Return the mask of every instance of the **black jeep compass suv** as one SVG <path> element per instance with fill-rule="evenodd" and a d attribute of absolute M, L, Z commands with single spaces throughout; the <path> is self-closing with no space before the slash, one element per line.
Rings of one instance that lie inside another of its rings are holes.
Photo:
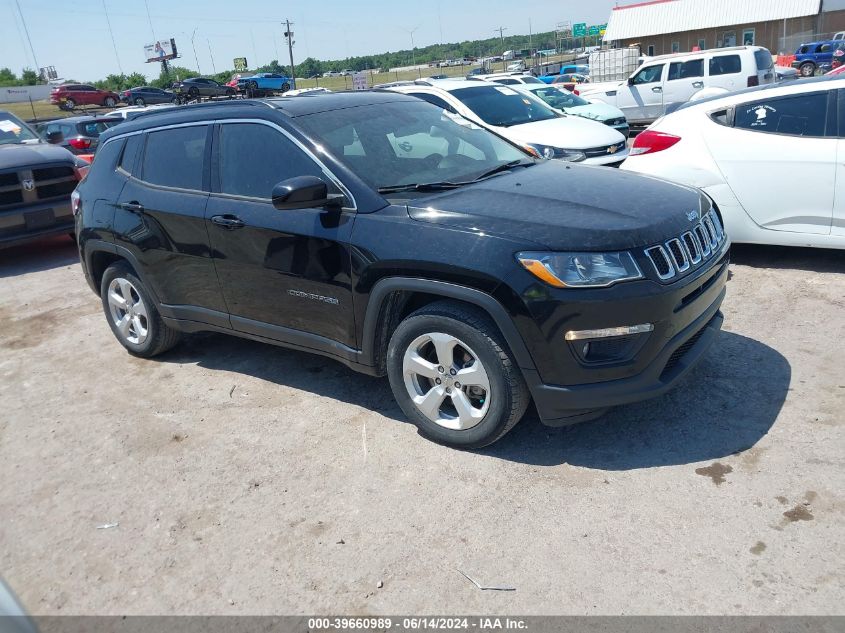
<path fill-rule="evenodd" d="M 496 441 L 518 422 L 532 399 L 544 423 L 562 425 L 591 418 L 609 407 L 656 396 L 669 389 L 700 360 L 718 332 L 727 276 L 729 243 L 712 200 L 696 190 L 616 170 L 534 159 L 512 144 L 462 118 L 413 97 L 378 91 L 206 104 L 147 114 L 107 131 L 89 174 L 76 191 L 76 231 L 85 274 L 117 339 L 131 354 L 150 358 L 174 346 L 183 333 L 204 330 L 223 332 L 328 356 L 369 375 L 387 375 L 398 404 L 428 438 L 457 447 L 479 447 Z"/>

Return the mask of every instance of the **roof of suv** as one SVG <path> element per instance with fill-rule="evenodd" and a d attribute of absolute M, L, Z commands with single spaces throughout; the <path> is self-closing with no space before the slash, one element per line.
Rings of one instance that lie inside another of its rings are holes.
<path fill-rule="evenodd" d="M 257 108 L 272 108 L 292 118 L 305 115 L 353 107 L 408 100 L 417 103 L 417 99 L 389 91 L 371 91 L 336 92 L 332 93 L 324 92 L 305 93 L 296 96 L 261 99 L 249 99 L 202 103 L 152 110 L 140 113 L 128 121 L 104 133 L 100 138 L 104 141 L 113 136 L 160 126 L 184 123 L 211 118 L 217 116 L 249 118 L 255 116 Z M 465 82 L 471 85 L 478 85 L 473 82 Z"/>
<path fill-rule="evenodd" d="M 726 53 L 747 50 L 757 50 L 763 48 L 758 46 L 737 46 L 735 47 L 730 47 L 714 49 L 709 49 L 700 51 L 696 51 L 673 53 L 650 57 L 646 58 L 642 63 L 649 63 L 669 59 L 680 58 L 690 56 L 698 56 L 706 54 L 716 54 L 720 55 Z"/>

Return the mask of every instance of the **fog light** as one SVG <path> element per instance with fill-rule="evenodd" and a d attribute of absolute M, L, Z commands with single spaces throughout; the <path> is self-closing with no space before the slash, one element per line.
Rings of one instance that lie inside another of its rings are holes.
<path fill-rule="evenodd" d="M 574 354 L 583 365 L 602 365 L 630 361 L 643 346 L 654 328 L 652 324 L 639 324 L 641 325 L 592 330 L 568 331 L 565 336 Z"/>
<path fill-rule="evenodd" d="M 589 339 L 604 338 L 651 332 L 654 328 L 653 324 L 648 323 L 632 326 L 628 326 L 590 330 L 568 331 L 565 335 L 565 339 L 568 341 Z"/>

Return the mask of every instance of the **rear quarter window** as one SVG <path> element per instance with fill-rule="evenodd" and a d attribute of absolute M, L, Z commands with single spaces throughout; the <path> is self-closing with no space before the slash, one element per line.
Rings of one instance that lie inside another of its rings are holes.
<path fill-rule="evenodd" d="M 739 55 L 723 55 L 711 57 L 709 64 L 709 72 L 710 76 L 716 76 L 740 73 L 742 69 L 741 64 L 741 60 Z"/>
<path fill-rule="evenodd" d="M 735 106 L 734 127 L 758 132 L 809 137 L 824 137 L 827 118 L 828 92 L 823 92 L 786 96 L 778 98 L 765 99 Z"/>

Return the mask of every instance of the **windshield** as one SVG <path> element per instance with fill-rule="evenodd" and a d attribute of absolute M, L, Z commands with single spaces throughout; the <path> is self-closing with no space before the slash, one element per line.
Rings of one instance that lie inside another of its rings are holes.
<path fill-rule="evenodd" d="M 505 127 L 555 118 L 557 114 L 538 99 L 504 86 L 478 86 L 480 87 L 464 88 L 450 93 L 463 103 L 482 120 L 489 125 Z"/>
<path fill-rule="evenodd" d="M 8 112 L 0 111 L 0 144 L 9 144 L 20 143 L 26 141 L 38 140 L 38 135 L 23 122 L 15 116 Z"/>
<path fill-rule="evenodd" d="M 408 185 L 440 182 L 461 183 L 470 181 L 496 168 L 514 162 L 534 163 L 527 155 L 506 141 L 462 117 L 423 101 L 412 102 L 404 101 L 348 108 L 301 116 L 295 120 L 305 131 L 318 139 L 340 161 L 346 164 L 356 175 L 375 189 Z"/>
<path fill-rule="evenodd" d="M 589 102 L 570 91 L 561 89 L 550 85 L 530 90 L 537 96 L 553 108 L 563 109 L 589 105 Z"/>

